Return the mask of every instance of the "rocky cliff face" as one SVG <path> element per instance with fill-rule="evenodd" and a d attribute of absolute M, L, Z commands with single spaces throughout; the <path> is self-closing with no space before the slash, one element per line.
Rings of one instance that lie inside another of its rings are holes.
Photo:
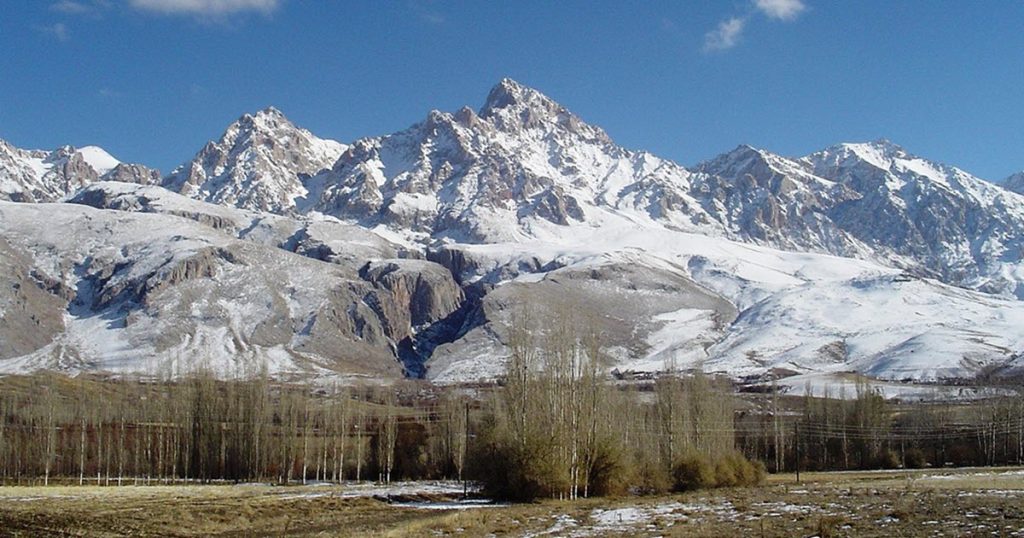
<path fill-rule="evenodd" d="M 389 320 L 388 332 L 399 341 L 447 317 L 461 305 L 464 299 L 463 291 L 446 268 L 438 264 L 424 260 L 393 259 L 370 262 L 361 269 L 360 276 L 380 289 L 388 291 L 390 296 L 387 301 L 379 301 L 385 319 Z"/>
<path fill-rule="evenodd" d="M 35 270 L 30 258 L 23 252 L 10 245 L 5 238 L 0 237 L 0 361 L 25 355 L 52 343 L 64 329 L 62 314 L 68 301 L 67 293 L 54 281 L 45 278 Z"/>
<path fill-rule="evenodd" d="M 162 179 L 161 174 L 156 170 L 151 169 L 142 165 L 136 164 L 121 163 L 102 176 L 103 180 L 108 181 L 146 185 L 159 185 Z"/>
<path fill-rule="evenodd" d="M 708 213 L 726 225 L 731 236 L 749 241 L 792 249 L 825 251 L 847 256 L 863 255 L 867 249 L 828 218 L 824 211 L 835 204 L 858 198 L 857 193 L 843 185 L 812 174 L 797 162 L 748 146 L 741 146 L 736 149 L 698 166 L 692 192 Z"/>

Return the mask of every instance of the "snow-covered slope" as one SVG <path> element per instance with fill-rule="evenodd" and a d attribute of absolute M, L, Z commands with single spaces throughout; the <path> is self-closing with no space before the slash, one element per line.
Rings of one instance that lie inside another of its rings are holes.
<path fill-rule="evenodd" d="M 695 182 L 710 213 L 727 224 L 731 237 L 786 249 L 825 252 L 875 261 L 899 267 L 914 274 L 931 276 L 946 283 L 1010 297 L 1024 297 L 1024 268 L 1020 254 L 1024 241 L 1024 198 L 957 169 L 914 156 L 885 140 L 869 143 L 841 144 L 795 160 L 744 146 L 697 167 L 701 175 Z"/>
<path fill-rule="evenodd" d="M 801 373 L 837 373 L 853 371 L 881 379 L 931 381 L 969 377 L 987 367 L 1001 365 L 1024 348 L 1024 336 L 1019 329 L 1024 323 L 1024 310 L 1020 302 L 944 285 L 931 280 L 920 280 L 901 275 L 889 274 L 831 282 L 803 284 L 775 294 L 745 310 L 735 322 L 728 336 L 708 350 L 710 358 L 704 367 L 736 376 L 764 374 L 766 368 Z"/>
<path fill-rule="evenodd" d="M 1024 348 L 1024 337 L 1017 328 L 1024 320 L 1024 302 L 961 289 L 870 262 L 821 254 L 789 252 L 663 228 L 610 223 L 587 233 L 542 241 L 450 246 L 474 262 L 474 272 L 499 284 L 481 301 L 480 316 L 487 320 L 458 340 L 438 347 L 428 363 L 428 376 L 439 381 L 499 375 L 502 366 L 492 359 L 505 354 L 508 333 L 519 305 L 528 304 L 537 317 L 564 320 L 567 312 L 580 318 L 585 326 L 598 327 L 609 347 L 610 365 L 622 371 L 657 371 L 666 367 L 697 368 L 741 378 L 765 378 L 769 372 L 799 374 L 857 372 L 886 380 L 940 381 L 972 377 L 983 369 L 1010 363 Z"/>
<path fill-rule="evenodd" d="M 0 226 L 5 232 L 0 248 L 0 280 L 14 292 L 10 297 L 0 294 L 0 341 L 13 344 L 0 346 L 0 372 L 21 372 L 35 369 L 127 371 L 173 376 L 197 367 L 209 367 L 224 376 L 254 372 L 265 364 L 273 374 L 399 376 L 402 368 L 395 350 L 415 330 L 405 311 L 421 312 L 417 322 L 425 325 L 446 317 L 462 298 L 452 279 L 420 283 L 425 292 L 407 293 L 400 282 L 384 282 L 359 270 L 378 257 L 355 260 L 350 246 L 361 238 L 356 232 L 340 257 L 331 256 L 331 237 L 351 228 L 327 222 L 291 223 L 277 216 L 268 224 L 250 214 L 186 200 L 157 188 L 101 182 L 80 194 L 81 201 L 99 201 L 98 193 L 108 193 L 111 205 L 125 204 L 121 210 L 101 210 L 77 204 L 24 204 L 0 202 Z M 378 237 L 362 254 L 392 256 L 395 250 Z M 30 340 L 21 331 L 33 320 L 45 323 Z M 431 262 L 417 261 L 418 270 L 448 273 Z M 291 228 L 296 230 L 281 243 L 274 239 Z M 399 268 L 409 260 L 392 260 Z"/>
<path fill-rule="evenodd" d="M 288 214 L 294 207 L 296 198 L 305 196 L 306 192 L 302 179 L 331 166 L 346 148 L 343 144 L 314 136 L 309 131 L 296 127 L 277 109 L 271 107 L 253 114 L 246 114 L 230 125 L 217 142 L 209 141 L 191 161 L 178 167 L 162 183 L 169 189 L 197 199 L 242 208 Z"/>
<path fill-rule="evenodd" d="M 863 144 L 843 144 L 810 155 L 803 160 L 818 175 L 831 178 L 856 192 L 857 198 L 828 208 L 827 215 L 837 226 L 866 244 L 881 257 L 889 257 L 921 273 L 930 274 L 947 283 L 1010 297 L 1024 298 L 1024 264 L 1021 253 L 1024 248 L 1024 197 L 992 185 L 957 168 L 922 159 L 887 141 Z"/>

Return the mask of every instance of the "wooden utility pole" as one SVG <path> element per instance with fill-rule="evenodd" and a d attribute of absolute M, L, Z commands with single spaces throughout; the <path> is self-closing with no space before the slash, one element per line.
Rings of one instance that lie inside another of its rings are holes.
<path fill-rule="evenodd" d="M 801 449 L 800 448 L 800 435 L 799 420 L 795 424 L 795 437 L 794 439 L 796 451 L 796 462 L 795 466 L 796 472 L 796 482 L 799 483 L 800 481 Z"/>
<path fill-rule="evenodd" d="M 463 498 L 466 499 L 468 496 L 468 484 L 465 476 L 464 467 L 466 464 L 468 453 L 468 446 L 470 437 L 469 434 L 469 404 L 468 400 L 465 404 L 465 422 L 464 426 L 465 436 L 462 459 L 462 463 L 460 466 L 459 472 L 461 476 L 463 484 L 464 492 Z"/>

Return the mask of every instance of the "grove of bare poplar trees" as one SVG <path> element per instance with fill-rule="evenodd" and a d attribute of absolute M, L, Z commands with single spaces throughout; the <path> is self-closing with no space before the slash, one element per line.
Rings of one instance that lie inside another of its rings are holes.
<path fill-rule="evenodd" d="M 177 377 L 68 377 L 50 374 L 0 377 L 0 482 L 7 484 L 90 484 L 106 486 L 194 482 L 272 482 L 287 484 L 327 481 L 444 478 L 476 481 L 487 496 L 505 499 L 574 498 L 613 494 L 637 494 L 757 483 L 769 471 L 1024 463 L 1024 397 L 1009 395 L 969 404 L 900 404 L 887 401 L 864 383 L 854 393 L 782 398 L 774 389 L 766 394 L 740 394 L 731 382 L 697 373 L 670 371 L 646 381 L 612 381 L 606 373 L 608 360 L 597 333 L 564 318 L 538 328 L 525 317 L 510 327 L 507 373 L 496 385 L 445 387 L 412 382 L 388 386 L 307 385 L 273 380 L 263 371 L 224 380 L 203 369 Z"/>

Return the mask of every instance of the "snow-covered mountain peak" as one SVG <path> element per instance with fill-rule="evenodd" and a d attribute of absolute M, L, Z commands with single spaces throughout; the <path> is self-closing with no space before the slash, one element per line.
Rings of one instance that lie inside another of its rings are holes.
<path fill-rule="evenodd" d="M 61 146 L 51 151 L 20 149 L 0 139 L 0 199 L 27 202 L 55 202 L 67 197 L 80 188 L 101 180 L 114 180 L 139 183 L 153 183 L 158 177 L 158 173 L 141 165 L 122 163 L 105 150 L 97 146 L 85 146 L 79 149 L 69 145 Z"/>
<path fill-rule="evenodd" d="M 106 174 L 122 163 L 102 148 L 97 146 L 86 146 L 76 150 L 88 164 L 102 176 Z"/>
<path fill-rule="evenodd" d="M 282 111 L 275 107 L 271 105 L 255 113 L 254 116 L 259 117 L 278 117 L 283 118 L 285 117 Z"/>
<path fill-rule="evenodd" d="M 612 141 L 604 131 L 598 127 L 588 124 L 563 106 L 539 91 L 521 84 L 511 79 L 506 78 L 493 87 L 478 115 L 489 122 L 499 130 L 516 134 L 526 130 L 538 131 L 546 135 L 559 132 L 580 137 L 587 141 L 611 145 Z"/>
<path fill-rule="evenodd" d="M 857 151 L 862 151 L 867 150 L 877 152 L 885 155 L 894 156 L 906 155 L 907 151 L 903 146 L 886 138 L 880 138 L 866 142 L 842 143 L 838 145 L 842 147 L 847 147 Z"/>
<path fill-rule="evenodd" d="M 868 184 L 876 184 L 890 191 L 900 190 L 910 182 L 921 188 L 958 189 L 963 182 L 974 183 L 980 180 L 957 168 L 925 159 L 912 154 L 902 147 L 883 139 L 872 142 L 839 144 L 811 154 L 803 159 L 812 168 L 814 173 L 822 177 L 837 178 L 841 181 L 857 183 L 854 187 L 859 190 Z"/>
<path fill-rule="evenodd" d="M 836 167 L 845 167 L 866 164 L 882 170 L 889 170 L 897 160 L 906 159 L 911 156 L 900 146 L 885 139 L 880 139 L 872 142 L 844 143 L 835 145 L 807 156 L 809 160 L 816 162 L 827 162 Z"/>
<path fill-rule="evenodd" d="M 386 225 L 411 233 L 418 241 L 447 240 L 483 242 L 529 238 L 550 233 L 565 233 L 552 225 L 576 225 L 610 212 L 628 212 L 624 220 L 665 218 L 665 223 L 681 228 L 694 228 L 697 222 L 709 222 L 694 200 L 685 194 L 691 173 L 681 166 L 646 153 L 636 153 L 615 145 L 601 129 L 587 124 L 559 104 L 535 90 L 507 79 L 495 86 L 478 114 L 466 106 L 454 113 L 431 111 L 423 121 L 392 135 L 358 140 L 336 163 L 332 170 L 307 181 L 310 193 L 300 208 L 304 211 L 313 210 L 373 226 Z"/>
<path fill-rule="evenodd" d="M 827 187 L 832 185 L 831 181 L 814 175 L 809 171 L 806 163 L 776 154 L 747 144 L 743 144 L 730 151 L 694 167 L 697 171 L 733 180 L 744 179 L 757 183 L 772 180 L 778 181 L 784 178 L 802 183 L 812 183 Z"/>
<path fill-rule="evenodd" d="M 228 126 L 217 142 L 208 142 L 193 160 L 176 168 L 163 182 L 165 187 L 198 199 L 250 209 L 287 213 L 295 208 L 295 200 L 307 194 L 302 178 L 330 168 L 348 147 L 333 140 L 319 138 L 308 131 L 295 125 L 280 111 L 272 106 L 252 114 L 245 114 Z"/>
<path fill-rule="evenodd" d="M 998 183 L 1001 186 L 1006 189 L 1019 194 L 1024 194 L 1024 171 L 1021 171 L 1009 176 Z"/>
<path fill-rule="evenodd" d="M 297 131 L 307 135 L 312 136 L 309 132 L 296 126 L 279 110 L 273 107 L 268 107 L 254 113 L 245 113 L 234 122 L 228 126 L 217 143 L 221 145 L 230 145 L 238 143 L 245 143 L 242 137 L 265 137 L 274 139 L 273 142 L 284 143 L 288 142 L 287 138 Z"/>
<path fill-rule="evenodd" d="M 540 108 L 557 110 L 560 106 L 539 91 L 521 84 L 509 78 L 504 78 L 491 89 L 480 112 L 480 116 L 488 116 L 500 109 L 515 107 L 531 106 Z"/>
<path fill-rule="evenodd" d="M 712 159 L 700 164 L 696 168 L 701 169 L 709 166 L 713 163 L 735 163 L 751 161 L 755 161 L 767 163 L 774 158 L 779 158 L 779 156 L 765 150 L 746 144 L 740 144 L 735 148 Z"/>
<path fill-rule="evenodd" d="M 969 182 L 981 181 L 970 174 L 956 167 L 923 158 L 911 153 L 901 146 L 885 139 L 881 139 L 872 142 L 839 144 L 809 155 L 804 159 L 812 164 L 824 177 L 832 177 L 828 174 L 842 174 L 841 170 L 870 167 L 886 173 L 889 178 L 888 187 L 897 188 L 909 181 L 930 183 L 946 188 L 951 188 L 951 181 L 958 184 L 962 178 Z"/>
<path fill-rule="evenodd" d="M 274 131 L 280 129 L 298 129 L 280 110 L 272 106 L 270 106 L 254 113 L 245 113 L 235 122 L 240 130 L 253 130 Z"/>

